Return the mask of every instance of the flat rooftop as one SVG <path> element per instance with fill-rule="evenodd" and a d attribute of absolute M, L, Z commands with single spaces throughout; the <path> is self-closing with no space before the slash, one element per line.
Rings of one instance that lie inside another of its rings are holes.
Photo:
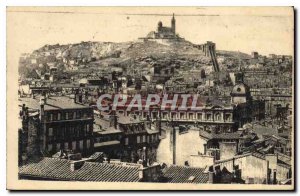
<path fill-rule="evenodd" d="M 45 110 L 57 110 L 62 109 L 85 108 L 89 108 L 89 106 L 84 104 L 76 103 L 74 102 L 74 98 L 72 98 L 65 96 L 58 96 L 56 97 L 49 97 L 46 99 L 46 103 L 44 107 Z M 40 97 L 31 98 L 27 97 L 23 98 L 18 98 L 19 104 L 21 107 L 24 103 L 29 109 L 40 109 Z"/>

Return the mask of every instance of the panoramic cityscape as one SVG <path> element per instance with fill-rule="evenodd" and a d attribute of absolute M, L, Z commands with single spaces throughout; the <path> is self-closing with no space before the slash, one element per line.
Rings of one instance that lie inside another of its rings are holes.
<path fill-rule="evenodd" d="M 131 41 L 121 42 L 84 41 L 70 44 L 45 44 L 29 53 L 22 53 L 19 59 L 18 76 L 18 179 L 23 180 L 117 182 L 219 184 L 266 184 L 282 186 L 293 184 L 293 120 L 294 116 L 293 101 L 293 56 L 289 54 L 260 54 L 260 48 L 253 48 L 251 53 L 236 51 L 218 50 L 218 42 L 208 40 L 200 44 L 187 40 L 176 28 L 182 24 L 177 22 L 177 13 L 169 13 L 168 19 L 151 24 L 153 29 L 144 28 L 144 35 Z"/>

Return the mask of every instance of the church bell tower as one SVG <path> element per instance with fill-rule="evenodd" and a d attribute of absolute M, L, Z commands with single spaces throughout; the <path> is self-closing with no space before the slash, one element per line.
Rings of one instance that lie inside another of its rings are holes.
<path fill-rule="evenodd" d="M 172 31 L 174 34 L 175 36 L 176 32 L 176 22 L 175 17 L 173 12 L 173 16 L 171 21 L 171 25 Z"/>

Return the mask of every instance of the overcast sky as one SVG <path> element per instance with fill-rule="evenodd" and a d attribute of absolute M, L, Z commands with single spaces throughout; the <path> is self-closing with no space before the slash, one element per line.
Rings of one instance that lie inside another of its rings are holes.
<path fill-rule="evenodd" d="M 256 51 L 265 55 L 272 53 L 293 55 L 293 13 L 291 8 L 270 7 L 250 8 L 232 7 L 228 8 L 206 7 L 166 7 L 162 8 L 150 7 L 146 8 L 132 7 L 127 8 L 95 7 L 85 7 L 51 8 L 10 7 L 7 11 L 7 26 L 8 46 L 13 45 L 18 53 L 28 52 L 41 47 L 46 44 L 59 44 L 76 43 L 83 41 L 107 41 L 116 42 L 133 41 L 140 37 L 146 36 L 149 31 L 156 30 L 158 21 L 162 21 L 163 25 L 170 26 L 171 15 L 174 11 L 176 19 L 176 30 L 179 35 L 189 41 L 200 44 L 206 41 L 212 41 L 216 43 L 217 49 L 239 51 L 249 53 Z"/>

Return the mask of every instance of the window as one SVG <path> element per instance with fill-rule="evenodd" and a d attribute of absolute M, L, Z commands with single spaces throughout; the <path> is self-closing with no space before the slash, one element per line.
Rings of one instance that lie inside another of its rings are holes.
<path fill-rule="evenodd" d="M 86 133 L 89 134 L 90 130 L 90 124 L 87 124 L 86 127 Z"/>
<path fill-rule="evenodd" d="M 58 150 L 62 149 L 61 148 L 61 144 L 59 143 L 57 143 L 56 148 Z"/>
<path fill-rule="evenodd" d="M 57 120 L 61 120 L 61 113 L 58 113 L 57 118 Z"/>
<path fill-rule="evenodd" d="M 125 138 L 125 145 L 128 145 L 129 143 L 129 138 Z"/>
<path fill-rule="evenodd" d="M 83 148 L 83 140 L 80 140 L 79 145 L 80 150 L 84 149 Z"/>
<path fill-rule="evenodd" d="M 185 119 L 185 113 L 180 113 L 180 119 Z"/>
<path fill-rule="evenodd" d="M 72 144 L 72 150 L 74 150 L 75 152 L 76 148 L 76 141 L 73 141 Z"/>
<path fill-rule="evenodd" d="M 176 113 L 171 113 L 172 120 L 173 119 L 177 118 L 176 117 Z"/>
<path fill-rule="evenodd" d="M 69 134 L 71 135 L 69 136 L 74 136 L 75 134 L 75 128 L 74 127 L 70 127 L 70 129 L 68 130 L 70 130 Z"/>
<path fill-rule="evenodd" d="M 81 126 L 80 125 L 76 127 L 75 126 L 75 131 L 76 137 L 79 137 L 80 135 L 81 130 Z"/>
<path fill-rule="evenodd" d="M 51 136 L 49 137 L 53 136 L 53 128 L 49 128 L 48 131 L 48 136 Z"/>
<path fill-rule="evenodd" d="M 53 121 L 57 121 L 57 114 L 54 113 L 53 116 Z"/>
<path fill-rule="evenodd" d="M 49 119 L 51 122 L 53 119 L 53 114 L 50 114 Z"/>
<path fill-rule="evenodd" d="M 137 136 L 137 143 L 140 143 L 140 136 Z"/>
<path fill-rule="evenodd" d="M 68 146 L 68 142 L 65 142 L 64 145 L 64 149 L 68 149 L 69 147 Z"/>
<path fill-rule="evenodd" d="M 163 114 L 163 119 L 167 119 L 168 115 L 167 111 L 166 113 L 165 111 Z"/>
<path fill-rule="evenodd" d="M 76 116 L 76 112 L 73 112 L 73 119 L 76 119 L 77 115 Z"/>
<path fill-rule="evenodd" d="M 211 114 L 207 114 L 206 117 L 207 120 L 210 121 L 212 120 L 212 115 Z"/>
<path fill-rule="evenodd" d="M 52 144 L 48 144 L 48 151 L 52 151 Z"/>
<path fill-rule="evenodd" d="M 194 117 L 193 113 L 189 113 L 189 120 L 195 119 L 194 118 Z"/>
<path fill-rule="evenodd" d="M 157 115 L 157 112 L 152 112 L 152 118 L 155 119 L 156 119 Z"/>
<path fill-rule="evenodd" d="M 230 120 L 231 116 L 230 114 L 225 114 L 225 121 L 230 121 L 231 119 Z"/>
<path fill-rule="evenodd" d="M 221 114 L 220 113 L 216 113 L 215 115 L 215 119 L 216 121 L 220 121 L 221 119 Z"/>
<path fill-rule="evenodd" d="M 66 134 L 66 128 L 64 125 L 59 133 L 62 140 Z"/>
<path fill-rule="evenodd" d="M 68 120 L 69 118 L 68 113 L 65 113 L 66 118 L 64 119 Z"/>
<path fill-rule="evenodd" d="M 74 119 L 72 118 L 73 116 L 73 114 L 74 113 L 70 112 L 68 114 L 68 120 Z"/>
<path fill-rule="evenodd" d="M 77 111 L 76 116 L 77 119 L 81 118 L 81 111 Z"/>
<path fill-rule="evenodd" d="M 90 147 L 90 140 L 87 140 L 87 149 L 91 148 Z"/>
<path fill-rule="evenodd" d="M 202 120 L 202 113 L 197 113 L 197 118 L 198 120 Z"/>
<path fill-rule="evenodd" d="M 142 142 L 145 143 L 146 141 L 146 135 L 143 135 L 142 138 Z"/>

